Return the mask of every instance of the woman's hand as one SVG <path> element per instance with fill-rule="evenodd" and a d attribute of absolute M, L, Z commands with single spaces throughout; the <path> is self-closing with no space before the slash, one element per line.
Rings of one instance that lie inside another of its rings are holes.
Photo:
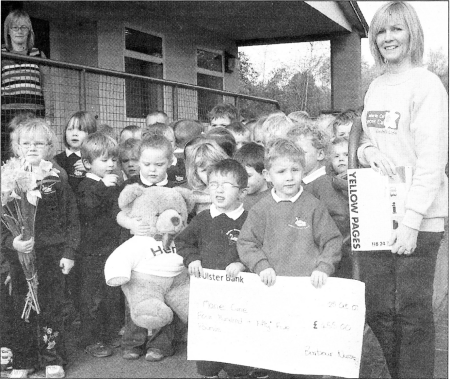
<path fill-rule="evenodd" d="M 391 250 L 392 253 L 402 255 L 402 254 L 409 255 L 413 253 L 416 247 L 418 234 L 418 230 L 409 227 L 402 224 L 400 224 L 398 228 L 393 231 L 390 242 Z"/>
<path fill-rule="evenodd" d="M 226 272 L 229 277 L 234 278 L 241 272 L 245 269 L 245 266 L 240 262 L 236 262 L 229 264 L 226 268 Z"/>
<path fill-rule="evenodd" d="M 195 261 L 192 261 L 188 266 L 188 270 L 190 275 L 193 275 L 199 278 L 199 277 L 203 276 L 203 270 L 200 259 Z"/>
<path fill-rule="evenodd" d="M 62 269 L 62 273 L 65 275 L 69 274 L 74 265 L 74 260 L 66 258 L 62 258 L 60 261 L 60 265 L 59 265 Z"/>
<path fill-rule="evenodd" d="M 34 247 L 34 238 L 28 239 L 30 240 L 24 241 L 22 239 L 22 234 L 21 234 L 13 239 L 13 248 L 17 251 L 21 253 L 31 253 Z"/>
<path fill-rule="evenodd" d="M 372 169 L 378 172 L 380 172 L 384 175 L 392 176 L 396 175 L 396 171 L 395 166 L 387 156 L 374 146 L 370 146 L 364 149 L 364 154 Z"/>

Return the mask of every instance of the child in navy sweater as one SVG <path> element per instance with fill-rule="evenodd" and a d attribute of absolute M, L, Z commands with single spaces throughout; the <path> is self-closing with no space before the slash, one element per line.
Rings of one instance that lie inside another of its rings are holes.
<path fill-rule="evenodd" d="M 246 172 L 240 163 L 231 159 L 225 159 L 215 164 L 208 169 L 208 185 L 212 202 L 211 208 L 200 212 L 182 232 L 175 239 L 178 254 L 182 256 L 185 265 L 189 270 L 190 274 L 199 277 L 203 274 L 203 268 L 221 270 L 225 270 L 230 277 L 234 277 L 246 268 L 240 260 L 235 246 L 242 226 L 246 218 L 247 214 L 242 205 L 242 201 L 245 196 L 248 177 Z M 246 375 L 250 369 L 245 367 L 226 363 L 205 361 L 197 361 L 197 372 L 204 377 L 217 377 L 222 368 L 230 376 L 237 377 Z"/>

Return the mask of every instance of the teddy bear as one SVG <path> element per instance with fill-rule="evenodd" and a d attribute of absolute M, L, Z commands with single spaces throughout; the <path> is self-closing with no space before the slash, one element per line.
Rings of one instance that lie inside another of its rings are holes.
<path fill-rule="evenodd" d="M 111 286 L 121 286 L 130 307 L 130 315 L 135 324 L 149 330 L 159 329 L 171 323 L 174 311 L 183 322 L 187 324 L 189 296 L 189 275 L 183 264 L 183 258 L 176 253 L 176 248 L 173 241 L 175 236 L 185 227 L 188 214 L 193 208 L 195 204 L 190 190 L 178 187 L 172 188 L 154 186 L 146 188 L 138 184 L 133 184 L 125 187 L 118 199 L 119 206 L 130 218 L 139 218 L 150 226 L 150 233 L 145 236 L 134 236 L 118 247 L 107 259 L 104 270 L 106 283 Z"/>

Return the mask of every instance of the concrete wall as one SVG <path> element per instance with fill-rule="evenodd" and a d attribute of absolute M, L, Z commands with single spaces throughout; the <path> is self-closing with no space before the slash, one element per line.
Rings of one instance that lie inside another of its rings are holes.
<path fill-rule="evenodd" d="M 332 108 L 335 110 L 345 110 L 350 108 L 355 109 L 362 105 L 361 84 L 361 45 L 360 36 L 355 32 L 349 34 L 333 37 L 330 42 L 331 48 L 331 96 Z"/>

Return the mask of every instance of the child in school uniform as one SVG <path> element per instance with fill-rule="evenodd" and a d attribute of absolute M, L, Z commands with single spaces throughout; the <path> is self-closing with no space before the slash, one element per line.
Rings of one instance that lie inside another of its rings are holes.
<path fill-rule="evenodd" d="M 247 173 L 240 163 L 232 159 L 225 159 L 209 167 L 207 173 L 207 180 L 212 203 L 209 210 L 205 210 L 198 214 L 191 222 L 176 238 L 177 253 L 183 257 L 184 264 L 189 270 L 190 274 L 199 277 L 203 274 L 203 268 L 221 270 L 226 270 L 227 274 L 233 278 L 246 268 L 239 258 L 236 248 L 236 239 L 247 215 L 242 205 L 242 201 L 246 194 L 247 180 Z M 222 369 L 231 377 L 247 377 L 250 368 L 226 363 L 205 361 L 196 361 L 198 374 L 206 378 L 218 378 L 219 373 Z"/>
<path fill-rule="evenodd" d="M 119 161 L 122 172 L 123 180 L 125 181 L 133 176 L 138 175 L 140 171 L 139 166 L 139 148 L 140 140 L 132 138 L 129 138 L 119 144 Z"/>
<path fill-rule="evenodd" d="M 13 306 L 13 316 L 14 324 L 12 328 L 15 332 L 10 341 L 13 355 L 13 370 L 10 377 L 21 378 L 26 377 L 36 369 L 46 368 L 46 377 L 64 377 L 64 367 L 67 363 L 64 335 L 64 306 L 66 299 L 64 276 L 68 274 L 74 265 L 75 252 L 80 240 L 80 228 L 75 196 L 67 183 L 52 175 L 44 180 L 36 214 L 34 238 L 23 241 L 21 235 L 15 238 L 6 229 L 2 229 L 2 248 L 10 265 L 10 270 Z M 12 150 L 16 156 L 21 158 L 36 171 L 40 170 L 39 166 L 41 162 L 53 158 L 57 143 L 55 134 L 45 120 L 36 118 L 27 120 L 17 126 L 11 135 Z M 28 324 L 21 318 L 28 287 L 17 253 L 30 253 L 34 248 L 36 257 L 36 267 L 39 277 L 38 296 L 41 312 L 39 316 L 32 310 Z"/>
<path fill-rule="evenodd" d="M 81 257 L 81 317 L 82 343 L 86 352 L 97 358 L 110 356 L 113 352 L 112 348 L 108 343 L 112 342 L 121 326 L 121 311 L 120 292 L 119 288 L 107 286 L 103 279 L 104 264 L 111 253 L 119 244 L 120 229 L 116 222 L 114 208 L 119 196 L 118 177 L 115 173 L 117 162 L 118 149 L 116 140 L 98 131 L 86 137 L 81 146 L 81 153 L 82 161 L 86 169 L 86 178 L 79 184 L 77 192 L 77 202 L 80 215 L 81 235 L 80 253 Z"/>

